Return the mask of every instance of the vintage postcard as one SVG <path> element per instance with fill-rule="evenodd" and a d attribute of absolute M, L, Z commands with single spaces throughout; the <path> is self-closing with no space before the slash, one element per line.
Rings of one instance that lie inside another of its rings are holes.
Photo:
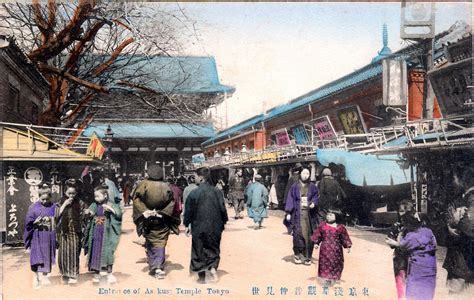
<path fill-rule="evenodd" d="M 469 1 L 403 1 L 209 2 L 74 0 L 0 1 L 0 218 L 1 240 L 0 299 L 358 299 L 391 300 L 472 299 L 474 279 L 474 217 L 472 16 L 473 6 Z"/>

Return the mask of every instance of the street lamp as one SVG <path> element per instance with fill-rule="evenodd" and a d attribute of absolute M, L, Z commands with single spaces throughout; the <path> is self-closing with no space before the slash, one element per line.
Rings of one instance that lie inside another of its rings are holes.
<path fill-rule="evenodd" d="M 107 173 L 109 176 L 111 164 L 111 160 L 110 155 L 112 142 L 113 140 L 113 136 L 114 134 L 110 125 L 111 124 L 109 124 L 105 132 L 104 138 L 104 142 L 108 143 L 107 144 L 107 159 L 106 157 L 107 163 Z"/>

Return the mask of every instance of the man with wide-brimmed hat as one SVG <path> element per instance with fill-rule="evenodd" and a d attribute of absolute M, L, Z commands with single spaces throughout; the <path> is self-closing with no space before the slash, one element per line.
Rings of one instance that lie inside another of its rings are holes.
<path fill-rule="evenodd" d="M 229 198 L 231 199 L 235 212 L 235 219 L 243 218 L 242 214 L 240 214 L 244 211 L 245 203 L 245 198 L 244 194 L 245 190 L 245 183 L 243 175 L 243 169 L 237 169 L 234 175 L 230 178 L 229 183 Z"/>
<path fill-rule="evenodd" d="M 325 168 L 322 172 L 322 178 L 318 185 L 319 193 L 319 203 L 318 208 L 321 222 L 325 217 L 325 215 L 327 210 L 332 208 L 341 210 L 343 205 L 342 201 L 346 196 L 342 188 L 338 182 L 333 176 L 331 169 Z"/>
<path fill-rule="evenodd" d="M 145 244 L 149 267 L 150 274 L 159 279 L 163 279 L 166 274 L 164 270 L 165 260 L 165 250 L 170 232 L 179 234 L 180 215 L 179 204 L 174 199 L 173 194 L 168 184 L 163 181 L 163 169 L 158 165 L 151 165 L 148 169 L 148 174 L 149 178 L 141 182 L 137 187 L 134 195 L 133 206 L 133 220 L 137 227 L 137 232 L 139 236 L 143 235 L 146 240 Z"/>
<path fill-rule="evenodd" d="M 211 171 L 207 168 L 201 168 L 197 170 L 199 186 L 190 193 L 185 203 L 184 223 L 187 235 L 192 234 L 192 250 L 190 268 L 190 272 L 197 272 L 201 283 L 207 278 L 212 282 L 218 281 L 217 270 L 220 260 L 220 245 L 222 233 L 224 226 L 228 220 L 227 212 L 225 206 L 222 192 L 211 184 Z"/>

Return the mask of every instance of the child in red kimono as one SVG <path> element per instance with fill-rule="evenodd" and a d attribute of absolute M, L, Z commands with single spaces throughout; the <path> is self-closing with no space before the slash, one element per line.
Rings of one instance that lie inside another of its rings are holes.
<path fill-rule="evenodd" d="M 347 248 L 349 254 L 352 243 L 346 229 L 343 225 L 336 222 L 336 215 L 340 215 L 340 211 L 329 209 L 326 215 L 326 222 L 322 222 L 314 232 L 311 238 L 315 244 L 315 249 L 320 245 L 318 276 L 326 281 L 324 286 L 332 286 L 340 279 L 344 265 L 343 248 Z"/>

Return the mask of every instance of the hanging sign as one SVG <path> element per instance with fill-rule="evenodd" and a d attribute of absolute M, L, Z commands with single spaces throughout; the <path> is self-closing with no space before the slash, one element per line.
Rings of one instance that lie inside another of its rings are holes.
<path fill-rule="evenodd" d="M 338 136 L 337 135 L 328 116 L 329 115 L 327 115 L 314 119 L 314 127 L 320 140 L 330 140 L 334 139 Z"/>
<path fill-rule="evenodd" d="M 285 128 L 271 133 L 275 135 L 277 145 L 280 146 L 286 146 L 291 145 L 291 141 L 290 139 L 286 128 Z"/>
<path fill-rule="evenodd" d="M 308 144 L 309 140 L 308 134 L 306 129 L 304 125 L 302 124 L 300 125 L 298 125 L 291 128 L 291 131 L 295 139 L 295 143 L 301 145 Z"/>
<path fill-rule="evenodd" d="M 364 123 L 362 115 L 358 105 L 352 106 L 341 109 L 336 112 L 341 123 L 345 134 L 362 134 L 366 133 L 365 123 Z"/>

